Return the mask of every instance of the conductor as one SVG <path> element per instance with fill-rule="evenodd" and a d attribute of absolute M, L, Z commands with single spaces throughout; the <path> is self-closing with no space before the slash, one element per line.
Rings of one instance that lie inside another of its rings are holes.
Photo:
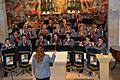
<path fill-rule="evenodd" d="M 33 55 L 32 62 L 32 71 L 33 75 L 36 79 L 37 80 L 50 80 L 50 63 L 53 63 L 55 59 L 56 56 L 55 55 L 56 52 L 53 53 L 52 57 L 48 57 L 50 56 L 45 54 L 44 53 L 43 45 L 38 45 L 36 50 L 34 54 L 36 55 Z"/>

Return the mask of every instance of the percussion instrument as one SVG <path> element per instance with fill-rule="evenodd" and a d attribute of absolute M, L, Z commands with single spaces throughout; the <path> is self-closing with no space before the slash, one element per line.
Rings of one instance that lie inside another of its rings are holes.
<path fill-rule="evenodd" d="M 120 46 L 112 46 L 111 48 L 110 46 L 110 51 L 112 54 L 112 55 L 116 61 L 120 61 Z"/>
<path fill-rule="evenodd" d="M 110 49 L 110 53 L 111 51 L 113 58 L 114 56 L 115 62 L 115 64 L 111 70 L 113 70 L 115 68 L 116 64 L 120 62 L 120 46 L 111 46 Z"/>

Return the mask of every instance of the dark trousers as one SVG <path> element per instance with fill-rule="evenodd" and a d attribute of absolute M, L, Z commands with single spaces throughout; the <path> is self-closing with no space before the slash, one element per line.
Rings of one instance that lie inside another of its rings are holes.
<path fill-rule="evenodd" d="M 40 79 L 36 78 L 36 80 L 49 80 L 50 78 L 49 77 L 47 78 Z"/>
<path fill-rule="evenodd" d="M 7 77 L 8 72 L 5 71 L 4 73 L 4 77 Z"/>

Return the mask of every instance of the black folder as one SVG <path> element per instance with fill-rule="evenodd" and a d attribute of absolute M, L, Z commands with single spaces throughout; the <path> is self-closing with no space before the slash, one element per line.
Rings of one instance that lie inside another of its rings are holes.
<path fill-rule="evenodd" d="M 49 24 L 49 20 L 44 20 L 44 24 Z"/>
<path fill-rule="evenodd" d="M 25 23 L 26 22 L 21 22 L 17 24 L 17 27 L 21 29 L 22 29 Z"/>
<path fill-rule="evenodd" d="M 75 45 L 74 47 L 73 45 L 73 50 L 76 51 L 84 53 L 86 52 L 85 47 L 77 45 Z"/>
<path fill-rule="evenodd" d="M 51 36 L 49 35 L 48 35 L 44 37 L 46 40 L 50 41 L 51 40 Z"/>
<path fill-rule="evenodd" d="M 59 35 L 60 39 L 64 40 L 66 37 L 66 35 Z"/>
<path fill-rule="evenodd" d="M 69 22 L 73 25 L 77 20 L 78 19 L 69 19 Z"/>
<path fill-rule="evenodd" d="M 85 18 L 83 18 L 81 22 L 81 23 L 86 24 L 93 24 L 93 19 Z"/>
<path fill-rule="evenodd" d="M 94 48 L 88 48 L 87 51 L 89 53 L 94 53 L 92 54 L 100 53 L 100 50 L 98 50 Z"/>
<path fill-rule="evenodd" d="M 23 65 L 27 65 L 25 66 L 24 67 L 25 67 L 28 65 L 30 57 L 30 46 L 19 46 L 18 49 L 19 55 L 20 57 L 19 62 L 19 66 L 23 67 L 22 64 Z"/>
<path fill-rule="evenodd" d="M 72 51 L 74 49 L 70 46 L 62 46 L 62 51 Z"/>
<path fill-rule="evenodd" d="M 30 46 L 19 46 L 17 47 L 18 51 L 31 51 Z"/>
<path fill-rule="evenodd" d="M 10 48 L 12 49 L 8 49 L 2 50 L 2 55 L 7 54 L 15 53 L 15 48 Z"/>
<path fill-rule="evenodd" d="M 16 61 L 15 50 L 15 48 L 11 48 L 11 49 L 2 50 L 3 62 L 4 69 L 9 72 L 10 72 L 14 69 L 15 69 L 17 65 L 16 64 L 17 59 Z"/>
<path fill-rule="evenodd" d="M 46 45 L 45 47 L 44 45 L 44 50 L 47 51 L 52 51 L 56 50 L 57 51 L 61 51 L 61 46 L 57 45 Z"/>
<path fill-rule="evenodd" d="M 75 41 L 84 41 L 86 39 L 79 37 L 70 37 Z"/>

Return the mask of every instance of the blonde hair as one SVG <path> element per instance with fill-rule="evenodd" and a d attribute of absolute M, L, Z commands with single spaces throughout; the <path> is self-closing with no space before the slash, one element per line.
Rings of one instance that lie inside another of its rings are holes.
<path fill-rule="evenodd" d="M 38 45 L 36 51 L 36 55 L 35 53 L 34 57 L 37 63 L 41 63 L 43 59 L 44 56 L 43 47 L 42 45 Z M 38 49 L 41 48 L 40 50 Z"/>

